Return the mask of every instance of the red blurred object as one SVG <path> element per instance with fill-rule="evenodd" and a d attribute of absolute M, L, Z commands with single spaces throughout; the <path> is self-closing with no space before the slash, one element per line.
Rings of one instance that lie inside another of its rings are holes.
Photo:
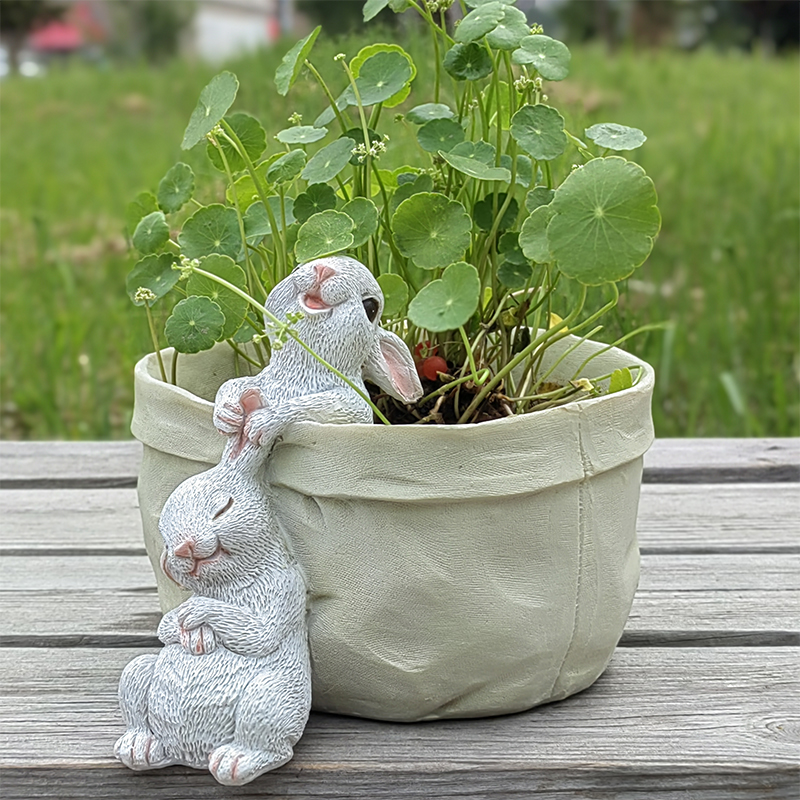
<path fill-rule="evenodd" d="M 59 21 L 52 21 L 32 33 L 30 37 L 30 45 L 35 50 L 51 52 L 71 52 L 83 46 L 83 37 L 80 31 L 74 26 L 68 23 Z"/>
<path fill-rule="evenodd" d="M 448 369 L 447 362 L 440 356 L 430 356 L 418 365 L 418 371 L 421 375 L 429 380 L 437 380 L 439 372 L 447 373 Z"/>

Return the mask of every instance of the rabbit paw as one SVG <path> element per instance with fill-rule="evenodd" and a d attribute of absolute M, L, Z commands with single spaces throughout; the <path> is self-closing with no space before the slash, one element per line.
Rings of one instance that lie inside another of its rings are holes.
<path fill-rule="evenodd" d="M 115 756 L 127 767 L 134 770 L 144 770 L 167 766 L 173 762 L 167 755 L 164 746 L 149 730 L 130 730 L 117 740 L 114 749 Z"/>
<path fill-rule="evenodd" d="M 206 625 L 202 625 L 193 629 L 181 628 L 180 635 L 180 640 L 182 645 L 186 651 L 195 655 L 202 655 L 210 653 L 216 649 L 217 645 L 216 637 L 212 628 Z"/>
<path fill-rule="evenodd" d="M 264 447 L 271 447 L 275 440 L 281 433 L 285 424 L 288 420 L 279 422 L 276 418 L 275 414 L 268 409 L 260 409 L 248 415 L 244 427 L 244 434 L 252 443 Z"/>
<path fill-rule="evenodd" d="M 213 423 L 216 429 L 222 433 L 228 435 L 232 435 L 240 432 L 244 424 L 245 416 L 245 412 L 240 403 L 236 400 L 224 401 L 215 405 L 213 415 Z"/>
<path fill-rule="evenodd" d="M 259 750 L 241 749 L 234 743 L 221 746 L 212 752 L 209 758 L 209 770 L 218 782 L 225 785 L 241 785 L 246 784 L 267 771 L 278 768 L 289 761 L 292 756 L 291 748 L 279 753 L 272 753 Z"/>

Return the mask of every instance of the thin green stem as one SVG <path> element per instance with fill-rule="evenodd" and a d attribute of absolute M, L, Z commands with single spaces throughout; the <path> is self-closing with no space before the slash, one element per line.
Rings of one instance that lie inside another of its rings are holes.
<path fill-rule="evenodd" d="M 171 366 L 171 384 L 177 386 L 177 368 L 178 356 L 179 354 L 177 349 L 173 348 L 173 354 Z"/>
<path fill-rule="evenodd" d="M 261 369 L 261 365 L 254 359 L 249 356 L 242 350 L 241 350 L 233 340 L 230 338 L 226 340 L 228 344 L 234 351 L 237 355 L 248 362 L 252 365 L 260 369 Z"/>
<path fill-rule="evenodd" d="M 345 119 L 336 104 L 336 101 L 329 89 L 326 83 L 320 74 L 310 61 L 306 59 L 304 64 L 311 72 L 321 87 L 328 100 L 342 130 L 342 133 L 346 133 L 349 127 Z"/>
<path fill-rule="evenodd" d="M 160 370 L 162 380 L 165 384 L 167 380 L 165 367 L 163 361 L 153 318 L 149 304 L 145 303 L 145 308 L 151 335 Z"/>

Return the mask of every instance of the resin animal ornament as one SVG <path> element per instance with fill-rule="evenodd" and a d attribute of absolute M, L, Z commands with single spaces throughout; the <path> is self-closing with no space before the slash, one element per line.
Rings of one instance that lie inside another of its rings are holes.
<path fill-rule="evenodd" d="M 388 394 L 404 402 L 415 402 L 423 392 L 411 353 L 400 337 L 379 327 L 384 299 L 379 284 L 365 265 L 349 257 L 333 256 L 302 264 L 272 290 L 266 304 L 267 310 L 282 320 L 289 314 L 302 314 L 294 328 L 303 342 L 365 392 L 364 379 L 370 380 Z M 259 375 L 230 380 L 222 385 L 215 400 L 214 424 L 222 432 L 230 435 L 242 433 L 249 440 L 269 448 L 288 423 L 303 420 L 332 423 L 372 423 L 373 417 L 369 404 L 341 379 L 290 338 L 279 348 L 273 347 L 270 364 Z M 239 398 L 250 388 L 258 389 L 266 401 L 264 408 L 245 417 Z"/>
<path fill-rule="evenodd" d="M 289 761 L 306 724 L 311 705 L 311 682 L 306 616 L 306 589 L 302 572 L 290 552 L 271 512 L 269 496 L 260 477 L 266 451 L 238 437 L 230 437 L 220 464 L 181 483 L 166 502 L 158 525 L 166 545 L 161 564 L 166 575 L 195 595 L 163 617 L 157 634 L 165 646 L 159 654 L 139 656 L 123 670 L 118 695 L 127 732 L 115 743 L 115 756 L 133 770 L 148 770 L 176 764 L 208 769 L 221 784 L 241 785 Z M 248 390 L 240 400 L 245 417 L 263 408 L 257 390 Z"/>
<path fill-rule="evenodd" d="M 128 767 L 141 771 L 177 764 L 208 769 L 221 784 L 242 785 L 290 760 L 307 721 L 312 698 L 304 579 L 273 514 L 263 467 L 278 436 L 294 421 L 372 423 L 371 407 L 355 390 L 290 338 L 281 348 L 273 347 L 271 363 L 258 376 L 227 381 L 218 392 L 214 413 L 215 426 L 229 437 L 220 464 L 179 484 L 163 508 L 158 527 L 166 545 L 161 566 L 166 575 L 195 594 L 163 618 L 157 633 L 165 646 L 159 654 L 139 656 L 124 669 L 118 690 L 126 732 L 115 744 L 115 755 Z M 301 265 L 271 292 L 266 307 L 274 316 L 302 315 L 295 328 L 302 341 L 363 391 L 365 377 L 393 396 L 410 403 L 423 394 L 411 354 L 400 338 L 379 326 L 384 297 L 376 280 L 361 263 L 346 257 L 332 257 Z"/>

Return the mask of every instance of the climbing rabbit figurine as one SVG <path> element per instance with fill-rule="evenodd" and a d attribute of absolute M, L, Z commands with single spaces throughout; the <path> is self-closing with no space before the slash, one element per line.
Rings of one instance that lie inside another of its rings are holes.
<path fill-rule="evenodd" d="M 384 299 L 379 284 L 364 265 L 349 257 L 333 256 L 302 264 L 272 290 L 266 304 L 267 310 L 282 320 L 289 314 L 301 314 L 303 318 L 294 326 L 301 340 L 365 393 L 364 379 L 370 380 L 388 394 L 404 402 L 414 402 L 422 396 L 422 388 L 410 351 L 398 336 L 379 327 Z M 344 381 L 313 357 L 294 340 L 290 339 L 280 349 L 273 347 L 270 364 L 259 375 L 230 380 L 222 385 L 215 400 L 214 424 L 223 434 L 243 433 L 247 439 L 269 447 L 289 423 L 302 420 L 333 423 L 372 423 L 373 415 L 368 403 Z M 239 399 L 247 388 L 258 388 L 265 400 L 265 407 L 245 419 Z"/>
<path fill-rule="evenodd" d="M 260 476 L 265 450 L 232 436 L 218 465 L 183 482 L 166 501 L 159 523 L 165 546 L 161 567 L 172 580 L 195 594 L 163 617 L 157 634 L 165 646 L 159 654 L 139 656 L 125 668 L 119 684 L 120 705 L 127 732 L 116 742 L 115 755 L 128 767 L 142 771 L 177 764 L 208 769 L 221 784 L 240 785 L 289 761 L 307 722 L 311 700 L 310 666 L 306 620 L 306 588 L 301 570 L 291 555 L 271 513 L 270 500 Z M 259 392 L 249 389 L 240 400 L 245 416 L 262 408 Z"/>
<path fill-rule="evenodd" d="M 165 547 L 161 566 L 166 575 L 195 594 L 163 618 L 157 633 L 164 644 L 161 653 L 139 656 L 124 669 L 118 689 L 126 731 L 115 745 L 115 756 L 131 769 L 144 770 L 179 764 L 208 769 L 221 784 L 242 785 L 290 760 L 307 721 L 312 699 L 304 578 L 273 513 L 263 467 L 274 443 L 289 423 L 305 420 L 340 423 L 373 421 L 369 404 L 350 386 L 291 339 L 281 348 L 273 347 L 271 363 L 258 376 L 227 381 L 218 392 L 214 413 L 215 425 L 229 437 L 220 464 L 181 483 L 167 500 L 158 523 Z M 266 308 L 279 319 L 291 313 L 302 315 L 295 328 L 303 342 L 364 392 L 364 376 L 395 397 L 411 402 L 423 393 L 410 353 L 400 338 L 379 327 L 383 298 L 378 283 L 364 266 L 351 258 L 333 257 L 302 265 L 272 290 Z"/>

